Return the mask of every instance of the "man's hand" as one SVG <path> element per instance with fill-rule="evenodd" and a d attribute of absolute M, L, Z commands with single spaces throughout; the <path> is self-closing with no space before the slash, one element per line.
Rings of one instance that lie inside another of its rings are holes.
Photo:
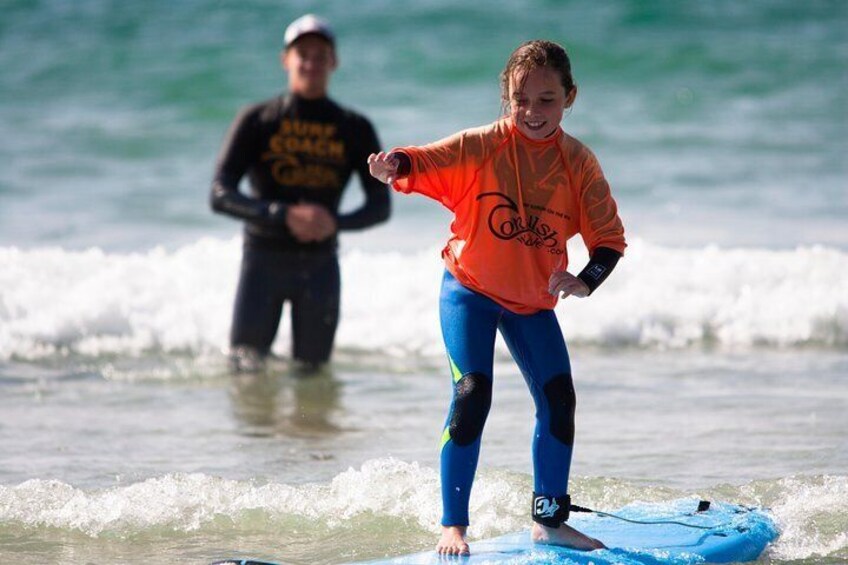
<path fill-rule="evenodd" d="M 296 239 L 302 242 L 313 242 L 325 240 L 337 232 L 337 224 L 335 219 L 326 208 L 320 205 L 308 203 L 288 204 L 286 215 L 286 224 Z"/>
<path fill-rule="evenodd" d="M 590 290 L 582 280 L 566 271 L 555 272 L 549 277 L 549 286 L 548 290 L 550 294 L 555 295 L 560 294 L 563 299 L 571 295 L 582 298 L 589 295 Z"/>
<path fill-rule="evenodd" d="M 391 184 L 396 180 L 399 163 L 397 159 L 383 152 L 376 154 L 371 154 L 368 158 L 369 170 L 371 175 L 385 184 Z"/>

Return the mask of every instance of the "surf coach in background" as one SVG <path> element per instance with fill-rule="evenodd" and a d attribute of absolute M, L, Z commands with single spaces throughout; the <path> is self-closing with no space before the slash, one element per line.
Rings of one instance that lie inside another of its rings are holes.
<path fill-rule="evenodd" d="M 293 358 L 314 369 L 329 359 L 339 318 L 340 276 L 337 252 L 338 231 L 363 229 L 387 220 L 391 212 L 388 187 L 370 175 L 366 158 L 381 149 L 375 130 L 365 117 L 342 107 L 328 97 L 329 80 L 338 63 L 334 33 L 327 21 L 310 14 L 293 21 L 285 31 L 281 63 L 288 77 L 288 93 L 242 109 L 231 126 L 218 157 L 211 193 L 211 205 L 214 210 L 245 221 L 243 256 L 230 337 L 232 359 L 237 369 L 252 368 L 270 352 L 285 302 L 291 303 Z M 344 189 L 354 171 L 359 177 L 365 193 L 365 203 L 352 213 L 340 214 L 338 209 Z M 250 181 L 250 196 L 239 191 L 240 181 L 246 174 Z"/>

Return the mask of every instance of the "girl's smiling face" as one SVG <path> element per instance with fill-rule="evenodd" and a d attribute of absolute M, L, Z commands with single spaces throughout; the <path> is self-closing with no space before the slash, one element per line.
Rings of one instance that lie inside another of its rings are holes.
<path fill-rule="evenodd" d="M 545 67 L 535 67 L 526 72 L 516 71 L 509 79 L 509 94 L 510 112 L 514 122 L 519 131 L 530 139 L 539 140 L 545 139 L 556 131 L 563 116 L 564 110 L 573 104 L 576 93 L 576 86 L 567 94 L 562 83 L 562 78 L 558 71 Z"/>

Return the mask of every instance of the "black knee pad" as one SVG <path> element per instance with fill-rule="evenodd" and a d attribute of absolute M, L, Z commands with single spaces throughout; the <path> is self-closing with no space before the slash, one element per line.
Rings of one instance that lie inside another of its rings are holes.
<path fill-rule="evenodd" d="M 454 403 L 449 428 L 451 439 L 457 444 L 463 446 L 471 444 L 480 437 L 491 405 L 492 389 L 492 383 L 486 376 L 480 373 L 469 373 L 455 383 L 455 392 Z"/>
<path fill-rule="evenodd" d="M 574 418 L 576 403 L 576 396 L 571 375 L 566 373 L 555 376 L 543 388 L 549 406 L 550 414 L 550 430 L 553 436 L 567 445 L 573 445 L 574 435 Z"/>

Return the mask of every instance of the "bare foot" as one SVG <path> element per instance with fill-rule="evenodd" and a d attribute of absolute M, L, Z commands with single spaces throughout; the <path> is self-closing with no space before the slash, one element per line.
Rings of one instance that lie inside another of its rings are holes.
<path fill-rule="evenodd" d="M 557 545 L 569 547 L 574 549 L 591 551 L 597 549 L 605 549 L 606 547 L 603 543 L 598 540 L 585 535 L 565 524 L 557 528 L 550 528 L 534 522 L 531 534 L 531 538 L 533 542 L 543 544 Z"/>
<path fill-rule="evenodd" d="M 441 555 L 466 555 L 470 554 L 469 547 L 465 540 L 467 527 L 463 526 L 443 526 L 441 538 L 436 547 L 437 553 Z"/>

